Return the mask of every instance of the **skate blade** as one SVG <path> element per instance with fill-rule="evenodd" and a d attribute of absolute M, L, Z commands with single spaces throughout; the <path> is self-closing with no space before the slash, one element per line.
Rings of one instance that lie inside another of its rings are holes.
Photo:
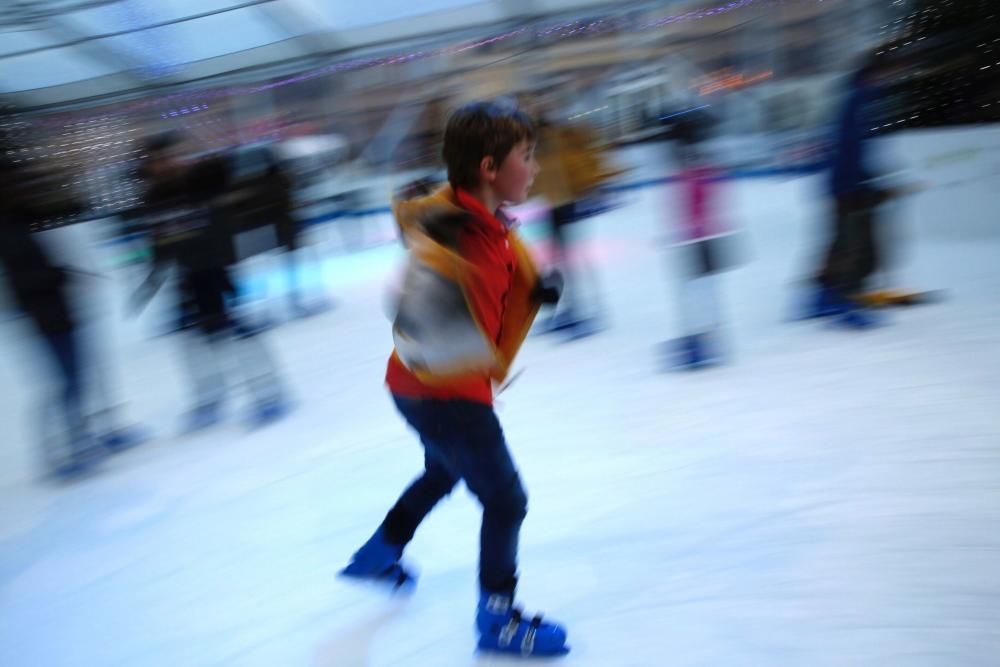
<path fill-rule="evenodd" d="M 350 573 L 345 570 L 340 570 L 336 578 L 355 584 L 366 587 L 401 595 L 410 595 L 416 590 L 416 577 L 411 574 L 388 576 L 362 575 Z"/>
<path fill-rule="evenodd" d="M 556 651 L 544 653 L 535 653 L 525 654 L 521 651 L 519 646 L 512 645 L 503 649 L 491 646 L 484 646 L 481 644 L 477 646 L 477 651 L 483 655 L 496 656 L 504 656 L 520 660 L 531 661 L 542 661 L 556 659 L 566 656 L 572 648 L 568 645 L 564 645 Z"/>

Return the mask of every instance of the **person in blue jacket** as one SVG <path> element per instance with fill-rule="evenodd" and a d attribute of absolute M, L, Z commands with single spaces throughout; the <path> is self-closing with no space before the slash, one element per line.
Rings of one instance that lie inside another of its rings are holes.
<path fill-rule="evenodd" d="M 816 277 L 818 284 L 817 297 L 807 316 L 837 316 L 840 322 L 853 328 L 866 328 L 875 322 L 858 300 L 868 278 L 880 265 L 881 256 L 876 217 L 876 208 L 893 196 L 894 192 L 879 183 L 879 175 L 872 167 L 872 138 L 876 125 L 876 107 L 880 94 L 880 64 L 871 57 L 851 76 L 835 127 L 835 134 L 827 186 L 833 205 L 832 223 L 820 269 Z"/>

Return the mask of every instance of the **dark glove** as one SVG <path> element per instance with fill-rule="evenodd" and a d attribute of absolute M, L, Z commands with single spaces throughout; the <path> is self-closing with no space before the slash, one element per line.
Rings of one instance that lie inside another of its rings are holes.
<path fill-rule="evenodd" d="M 533 290 L 532 296 L 537 301 L 546 305 L 554 305 L 559 301 L 563 288 L 564 282 L 562 274 L 557 270 L 550 270 L 538 279 Z"/>

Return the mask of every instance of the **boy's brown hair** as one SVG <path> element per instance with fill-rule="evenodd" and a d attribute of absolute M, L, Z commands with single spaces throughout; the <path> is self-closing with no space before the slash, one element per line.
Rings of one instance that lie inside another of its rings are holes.
<path fill-rule="evenodd" d="M 491 102 L 477 102 L 460 107 L 450 117 L 444 134 L 442 156 L 446 165 L 450 184 L 455 188 L 471 189 L 479 185 L 479 172 L 483 157 L 491 156 L 498 168 L 512 149 L 522 140 L 535 141 L 536 133 L 535 126 L 528 115 L 514 108 Z"/>

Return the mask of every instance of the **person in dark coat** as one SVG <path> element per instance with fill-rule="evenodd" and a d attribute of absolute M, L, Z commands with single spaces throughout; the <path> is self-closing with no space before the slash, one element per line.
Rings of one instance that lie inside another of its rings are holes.
<path fill-rule="evenodd" d="M 47 360 L 58 387 L 55 398 L 47 399 L 43 410 L 42 431 L 44 465 L 54 476 L 70 479 L 89 471 L 104 458 L 105 453 L 126 448 L 142 439 L 137 430 L 109 428 L 98 437 L 92 432 L 93 423 L 83 408 L 88 386 L 86 369 L 92 366 L 91 351 L 82 339 L 78 319 L 70 293 L 73 279 L 85 274 L 56 263 L 31 229 L 33 223 L 48 216 L 76 214 L 83 210 L 79 203 L 67 198 L 44 202 L 40 193 L 33 192 L 30 176 L 4 158 L 8 151 L 0 148 L 0 260 L 7 289 L 16 305 L 32 324 Z M 52 409 L 60 413 L 65 436 L 51 441 L 45 434 L 52 430 Z"/>
<path fill-rule="evenodd" d="M 869 58 L 850 77 L 835 127 L 834 143 L 827 184 L 832 206 L 831 221 L 820 266 L 815 279 L 818 285 L 815 300 L 805 315 L 809 317 L 836 316 L 841 323 L 853 328 L 868 328 L 876 321 L 864 309 L 861 297 L 868 285 L 869 278 L 883 263 L 884 248 L 880 236 L 878 216 L 879 207 L 898 193 L 880 182 L 880 174 L 872 167 L 875 109 L 880 93 L 879 77 L 883 68 L 875 58 Z"/>
<path fill-rule="evenodd" d="M 254 403 L 252 423 L 259 426 L 279 418 L 286 411 L 285 393 L 272 358 L 253 332 L 236 319 L 230 306 L 237 292 L 230 270 L 235 261 L 232 233 L 221 201 L 229 186 L 231 169 L 224 157 L 212 157 L 190 164 L 182 163 L 169 155 L 170 143 L 160 142 L 153 144 L 144 174 L 149 183 L 145 201 L 147 222 L 153 250 L 153 263 L 150 273 L 132 297 L 131 309 L 138 313 L 164 284 L 169 269 L 174 269 L 178 279 L 178 307 L 179 327 L 190 337 L 184 346 L 185 361 L 194 384 L 194 404 L 187 421 L 187 430 L 196 430 L 215 424 L 220 418 L 227 391 L 223 365 L 229 362 L 241 370 Z"/>

